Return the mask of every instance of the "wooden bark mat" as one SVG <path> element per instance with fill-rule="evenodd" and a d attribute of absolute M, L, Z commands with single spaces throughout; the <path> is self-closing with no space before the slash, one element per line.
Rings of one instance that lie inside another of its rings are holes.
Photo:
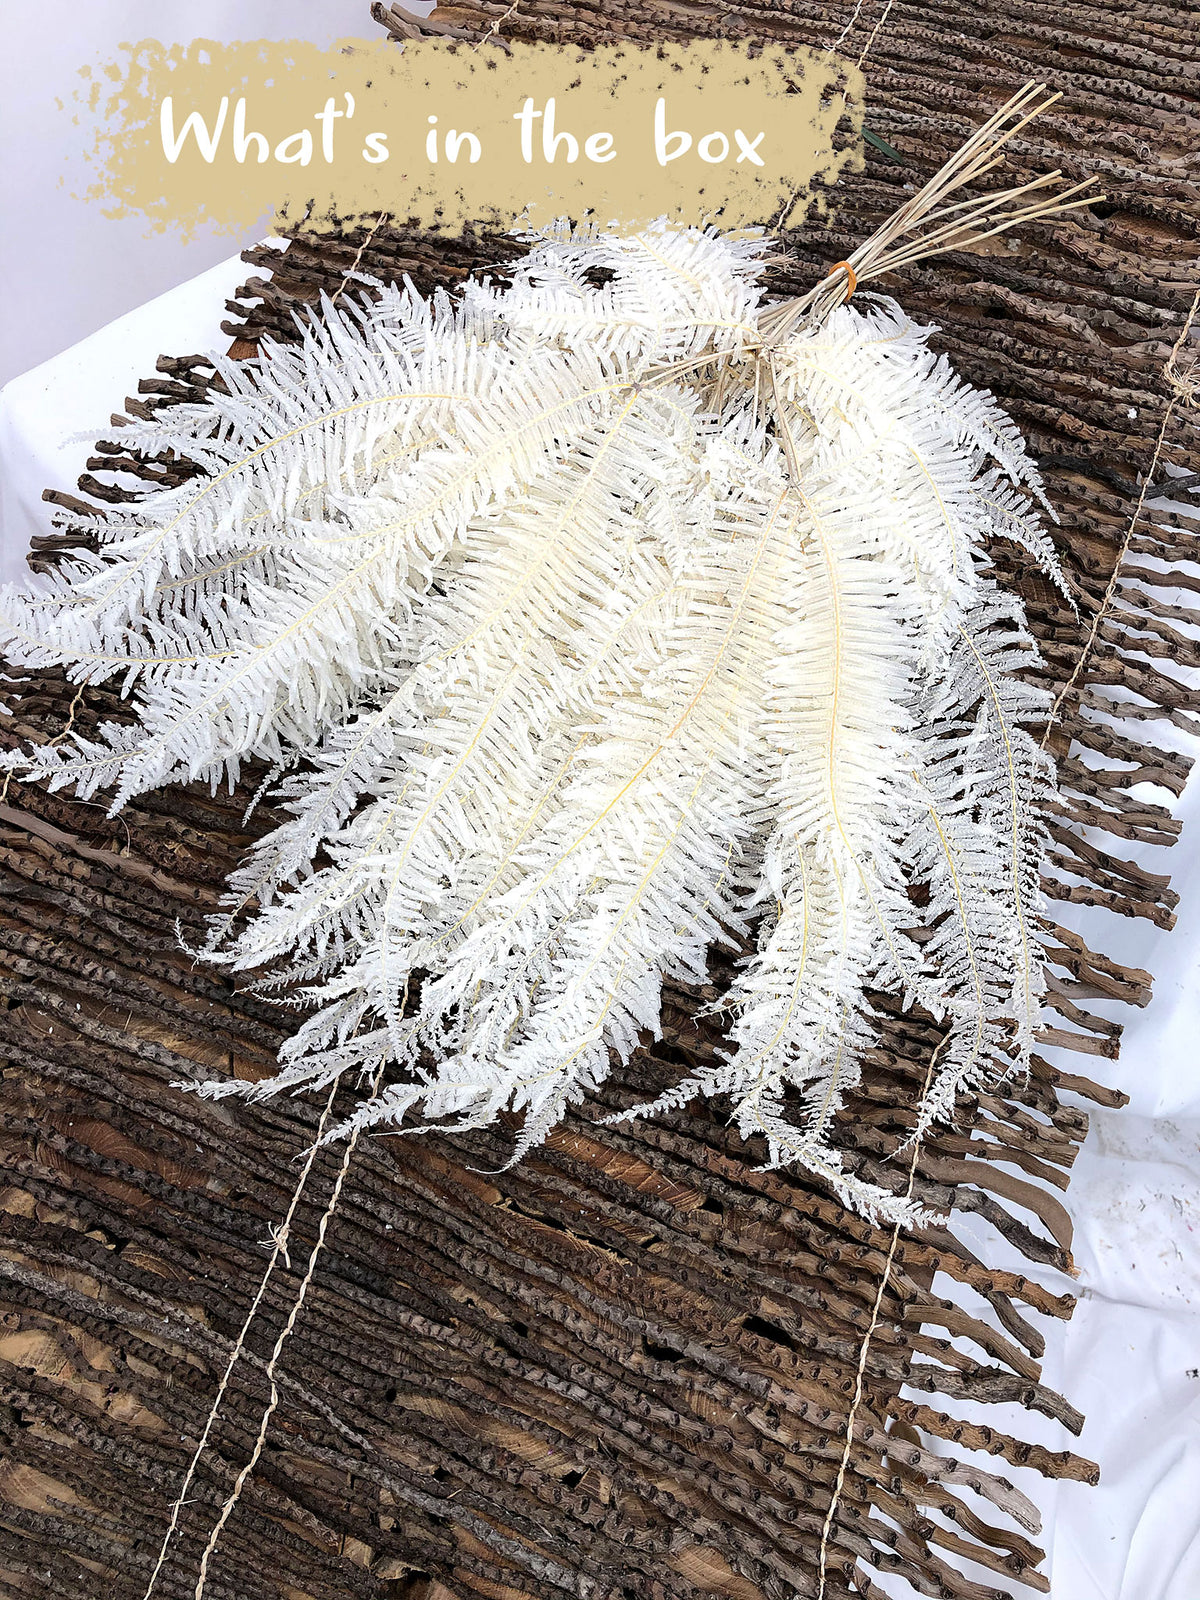
<path fill-rule="evenodd" d="M 1114 1107 L 1123 1096 L 1037 1058 L 1030 1080 L 963 1101 L 959 1124 L 920 1147 L 913 1191 L 952 1223 L 909 1238 L 870 1228 L 801 1176 L 758 1171 L 764 1152 L 739 1140 L 707 1105 L 618 1130 L 594 1119 L 672 1082 L 720 1042 L 689 991 L 667 992 L 663 1036 L 515 1170 L 499 1174 L 506 1134 L 361 1142 L 309 1295 L 278 1373 L 280 1408 L 209 1573 L 209 1600 L 475 1600 L 789 1600 L 823 1594 L 871 1596 L 895 1573 L 919 1593 L 978 1600 L 1024 1585 L 1043 1591 L 1034 1508 L 1006 1478 L 1009 1464 L 1093 1482 L 1095 1464 L 1006 1434 L 984 1407 L 1018 1404 L 1079 1431 L 1080 1415 L 1039 1381 L 1043 1317 L 1069 1317 L 1073 1301 L 981 1260 L 957 1235 L 1004 1236 L 1036 1265 L 1070 1270 L 1070 1219 L 1060 1195 L 1087 1127 L 1080 1098 Z M 319 1116 L 310 1102 L 205 1103 L 171 1085 L 209 1075 L 265 1076 L 291 1020 L 188 960 L 175 933 L 194 941 L 252 827 L 241 820 L 254 775 L 235 798 L 173 788 L 133 803 L 118 817 L 13 782 L 0 800 L 3 1187 L 0 1191 L 0 1595 L 139 1598 Z M 1049 895 L 1172 924 L 1169 880 L 1126 859 L 1129 842 L 1171 844 L 1178 825 L 1141 785 L 1180 793 L 1189 763 L 1154 742 L 1156 721 L 1197 732 L 1197 697 L 1171 670 L 1200 660 L 1190 631 L 1200 521 L 1178 514 L 1130 522 L 1171 392 L 1161 373 L 1191 303 L 1200 196 L 1185 157 L 1196 145 L 1200 9 L 936 3 L 893 5 L 870 48 L 868 122 L 905 160 L 875 156 L 833 196 L 830 218 L 787 239 L 796 267 L 777 287 L 803 288 L 854 245 L 1028 76 L 1064 93 L 1014 153 L 1017 169 L 1101 175 L 1109 199 L 1091 216 L 906 272 L 895 289 L 971 381 L 995 391 L 1041 458 L 1083 624 L 1013 564 L 1055 687 L 1071 679 L 1125 543 L 1123 573 L 1068 698 L 1056 740 L 1064 787 L 1046 885 Z M 376 6 L 398 38 L 420 29 L 556 39 L 728 36 L 833 43 L 852 9 L 813 3 L 497 3 L 442 7 L 428 25 Z M 206 1535 L 251 1447 L 269 1389 L 263 1366 L 292 1301 L 342 1156 L 323 1151 L 195 1478 L 156 1595 L 191 1596 Z M 385 218 L 368 235 L 294 238 L 285 255 L 259 249 L 228 330 L 248 352 L 264 332 L 289 337 L 291 310 L 343 285 L 349 268 L 446 284 L 511 247 L 492 238 L 439 243 Z M 918 1017 L 892 1015 L 840 1132 L 849 1160 L 874 1181 L 904 1188 L 909 1159 L 888 1160 L 910 1124 L 936 1031 Z M 1147 1003 L 1151 983 L 1057 929 L 1046 1042 L 1111 1061 L 1121 1028 L 1088 1010 L 1095 999 Z M 112 714 L 117 697 L 41 673 L 6 686 L 5 742 L 52 739 Z M 131 458 L 117 435 L 98 451 L 40 561 L 81 540 L 102 506 L 179 475 L 176 462 Z M 212 368 L 188 356 L 165 359 L 127 408 L 158 407 L 205 390 Z M 1196 472 L 1197 413 L 1176 399 L 1161 461 Z M 879 15 L 867 5 L 843 48 L 856 57 Z"/>

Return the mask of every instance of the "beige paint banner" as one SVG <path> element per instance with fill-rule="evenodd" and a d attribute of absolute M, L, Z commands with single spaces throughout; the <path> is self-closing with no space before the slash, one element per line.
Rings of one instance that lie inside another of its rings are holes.
<path fill-rule="evenodd" d="M 95 132 L 91 156 L 98 175 L 87 195 L 116 215 L 143 213 L 153 226 L 189 229 L 202 220 L 237 231 L 274 212 L 280 220 L 333 228 L 385 214 L 437 231 L 456 232 L 467 226 L 541 225 L 560 215 L 629 227 L 661 216 L 730 226 L 795 224 L 844 169 L 861 166 L 862 74 L 830 52 L 760 48 L 717 42 L 653 47 L 617 46 L 588 51 L 543 44 L 513 44 L 506 52 L 433 39 L 410 44 L 346 41 L 328 51 L 302 42 L 166 45 L 151 40 L 123 48 L 123 59 L 87 76 L 79 97 Z"/>

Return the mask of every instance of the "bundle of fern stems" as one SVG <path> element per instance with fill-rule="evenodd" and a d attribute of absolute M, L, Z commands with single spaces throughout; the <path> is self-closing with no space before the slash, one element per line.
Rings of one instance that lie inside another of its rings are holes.
<path fill-rule="evenodd" d="M 121 678 L 134 716 L 8 758 L 24 778 L 111 796 L 111 809 L 171 781 L 235 782 L 248 760 L 266 761 L 282 820 L 246 856 L 201 953 L 306 1010 L 270 1081 L 201 1083 L 201 1094 L 262 1096 L 349 1082 L 374 1085 L 342 1126 L 479 1128 L 521 1111 L 515 1161 L 659 1026 L 662 980 L 704 983 L 712 945 L 738 947 L 723 1055 L 632 1117 L 707 1095 L 729 1097 L 740 1132 L 765 1139 L 768 1162 L 798 1164 L 871 1218 L 914 1221 L 914 1205 L 846 1169 L 831 1130 L 878 1031 L 871 993 L 892 993 L 938 1018 L 942 1039 L 915 1131 L 951 1114 L 960 1089 L 1025 1067 L 1043 990 L 1038 874 L 1054 771 L 1031 732 L 1047 714 L 1020 602 L 993 580 L 988 551 L 997 537 L 1015 543 L 1061 588 L 1037 473 L 1016 430 L 989 396 L 964 384 L 895 303 L 859 287 L 894 266 L 1081 203 L 1076 191 L 1030 200 L 1049 178 L 963 203 L 946 196 L 985 172 L 1037 108 L 1033 87 L 1016 96 L 876 235 L 801 301 L 771 302 L 763 288 L 768 239 L 663 223 L 630 234 L 558 224 L 530 239 L 502 285 L 484 279 L 426 301 L 407 283 L 319 309 L 292 345 L 265 345 L 253 363 L 215 358 L 223 386 L 130 429 L 137 446 L 195 462 L 199 476 L 104 518 L 97 552 L 77 551 L 43 589 L 6 590 L 0 606 L 4 647 L 20 665 L 63 667 L 78 684 Z"/>

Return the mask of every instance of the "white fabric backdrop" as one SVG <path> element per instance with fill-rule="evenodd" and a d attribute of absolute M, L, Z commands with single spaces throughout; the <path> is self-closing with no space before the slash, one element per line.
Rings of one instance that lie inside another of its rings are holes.
<path fill-rule="evenodd" d="M 1091 1109 L 1092 1127 L 1067 1198 L 1076 1226 L 1077 1283 L 1028 1267 L 979 1219 L 957 1219 L 980 1256 L 1081 1296 L 1073 1320 L 1066 1326 L 1046 1319 L 1045 1380 L 1087 1415 L 1080 1441 L 1037 1415 L 993 1407 L 987 1421 L 1057 1449 L 1072 1447 L 1102 1464 L 1101 1487 L 1046 1483 L 1027 1469 L 1002 1468 L 1045 1512 L 1052 1600 L 1200 1600 L 1200 1072 L 1197 1068 L 1200 1010 L 1200 785 L 1193 784 L 1175 808 L 1184 821 L 1183 841 L 1168 851 L 1137 852 L 1154 870 L 1169 871 L 1182 897 L 1179 925 L 1172 933 L 1076 906 L 1055 908 L 1099 950 L 1155 974 L 1155 997 L 1147 1012 L 1112 1011 L 1127 1026 L 1119 1063 L 1101 1062 L 1096 1075 L 1130 1093 L 1132 1104 L 1118 1113 Z M 31 530 L 50 526 L 40 490 L 47 485 L 71 489 L 88 451 L 88 440 L 69 442 L 70 433 L 103 434 L 108 416 L 159 355 L 228 348 L 219 328 L 225 298 L 246 271 L 234 258 L 143 307 L 0 390 L 0 564 L 9 576 L 19 575 Z M 1188 749 L 1187 737 L 1159 723 L 1154 732 Z M 962 1288 L 939 1282 L 938 1293 L 962 1295 Z M 1065 1070 L 1079 1070 L 1081 1057 L 1063 1057 Z M 995 1585 L 995 1575 L 976 1569 L 978 1580 Z"/>

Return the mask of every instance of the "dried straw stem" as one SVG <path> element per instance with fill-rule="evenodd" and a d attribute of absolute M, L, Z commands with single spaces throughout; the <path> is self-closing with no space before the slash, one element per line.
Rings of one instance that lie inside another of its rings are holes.
<path fill-rule="evenodd" d="M 966 141 L 918 192 L 896 211 L 853 254 L 804 296 L 780 302 L 760 318 L 759 327 L 770 341 L 785 340 L 803 323 L 818 323 L 849 296 L 857 286 L 883 274 L 945 252 L 968 249 L 1021 223 L 1055 217 L 1103 197 L 1089 191 L 1095 179 L 1088 179 L 1054 194 L 1027 198 L 1062 177 L 1060 169 L 986 196 L 947 203 L 949 197 L 1003 163 L 1003 147 L 1060 97 L 1058 91 L 1044 96 L 1045 85 L 1029 82 Z"/>

